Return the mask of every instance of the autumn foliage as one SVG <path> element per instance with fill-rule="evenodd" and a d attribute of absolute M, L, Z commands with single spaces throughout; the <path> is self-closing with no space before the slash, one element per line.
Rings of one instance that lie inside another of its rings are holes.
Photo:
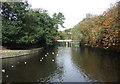
<path fill-rule="evenodd" d="M 82 37 L 78 39 L 82 40 L 82 43 L 83 41 L 85 45 L 88 45 L 93 47 L 94 46 L 101 46 L 105 48 L 106 49 L 111 47 L 111 48 L 113 47 L 118 49 L 119 47 L 120 49 L 120 2 L 117 2 L 117 3 L 113 5 L 106 11 L 103 14 L 99 15 L 95 15 L 87 14 L 86 17 L 87 18 L 85 18 L 75 26 L 72 30 L 73 33 L 73 31 L 75 32 L 80 31 L 80 32 L 82 35 Z M 74 38 L 74 33 L 73 36 Z"/>

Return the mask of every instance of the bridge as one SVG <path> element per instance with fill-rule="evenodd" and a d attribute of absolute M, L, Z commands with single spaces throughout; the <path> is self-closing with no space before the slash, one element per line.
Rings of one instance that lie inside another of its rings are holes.
<path fill-rule="evenodd" d="M 80 40 L 57 40 L 57 42 L 61 45 L 69 46 L 73 46 L 75 43 L 75 46 L 79 46 L 80 44 Z"/>
<path fill-rule="evenodd" d="M 80 40 L 57 40 L 57 42 L 80 42 Z"/>

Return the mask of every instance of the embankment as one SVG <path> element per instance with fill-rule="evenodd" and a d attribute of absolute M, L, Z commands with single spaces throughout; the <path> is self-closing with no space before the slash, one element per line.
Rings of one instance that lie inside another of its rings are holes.
<path fill-rule="evenodd" d="M 22 56 L 27 55 L 39 52 L 41 49 L 44 49 L 42 48 L 35 48 L 37 49 L 24 50 L 0 50 L 0 58 L 8 58 Z"/>

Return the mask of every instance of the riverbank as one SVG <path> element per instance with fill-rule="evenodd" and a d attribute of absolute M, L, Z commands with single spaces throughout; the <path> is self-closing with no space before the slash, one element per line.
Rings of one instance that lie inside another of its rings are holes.
<path fill-rule="evenodd" d="M 34 48 L 36 49 L 23 50 L 0 50 L 0 58 L 8 58 L 22 56 L 27 55 L 39 52 L 42 48 Z"/>
<path fill-rule="evenodd" d="M 115 52 L 120 53 L 120 45 L 115 46 L 105 47 L 102 45 L 90 46 L 92 45 L 86 44 L 83 46 L 95 49 L 98 49 L 110 52 Z"/>

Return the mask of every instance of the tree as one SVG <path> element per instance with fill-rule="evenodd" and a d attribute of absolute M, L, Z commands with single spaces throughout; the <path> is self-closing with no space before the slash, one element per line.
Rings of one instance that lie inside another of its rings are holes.
<path fill-rule="evenodd" d="M 9 44 L 12 43 L 21 43 L 21 41 L 19 40 L 24 34 L 25 33 L 20 30 L 24 29 L 21 27 L 25 24 L 23 23 L 24 15 L 28 12 L 27 7 L 28 9 L 28 3 L 26 2 L 3 2 L 2 5 L 2 27 L 3 25 L 2 32 L 2 37 L 3 35 L 2 40 L 3 44 L 6 43 L 4 44 L 9 43 Z M 15 37 L 16 35 L 16 39 Z"/>
<path fill-rule="evenodd" d="M 56 14 L 56 12 L 52 18 L 49 14 L 48 14 L 46 10 L 40 9 L 31 9 L 29 8 L 29 4 L 26 2 L 13 2 L 9 3 L 5 2 L 3 3 L 2 4 L 2 12 L 3 32 L 2 30 L 3 36 L 3 44 L 9 44 L 26 45 L 31 44 L 29 45 L 36 44 L 40 43 L 48 45 L 53 45 L 55 41 L 55 38 L 58 34 L 58 30 L 56 30 L 60 27 L 58 26 L 62 26 L 63 28 L 64 19 L 65 19 L 63 14 L 61 13 Z"/>
<path fill-rule="evenodd" d="M 59 25 L 64 28 L 66 27 L 63 26 L 65 18 L 64 16 L 60 11 L 58 14 L 56 13 L 53 14 L 53 20 L 55 24 L 54 27 L 58 29 L 59 27 Z"/>
<path fill-rule="evenodd" d="M 119 48 L 120 46 L 120 24 L 119 26 L 120 22 L 119 12 L 120 8 L 120 2 L 116 2 L 118 3 L 114 5 L 102 14 L 100 15 L 95 15 L 87 14 L 86 17 L 75 26 L 74 27 L 72 30 L 73 35 L 72 33 L 72 35 L 74 39 L 78 38 L 82 38 L 81 39 L 86 45 L 93 46 L 102 46 L 106 49 L 110 47 L 115 47 Z M 78 36 L 81 34 L 81 37 Z"/>

